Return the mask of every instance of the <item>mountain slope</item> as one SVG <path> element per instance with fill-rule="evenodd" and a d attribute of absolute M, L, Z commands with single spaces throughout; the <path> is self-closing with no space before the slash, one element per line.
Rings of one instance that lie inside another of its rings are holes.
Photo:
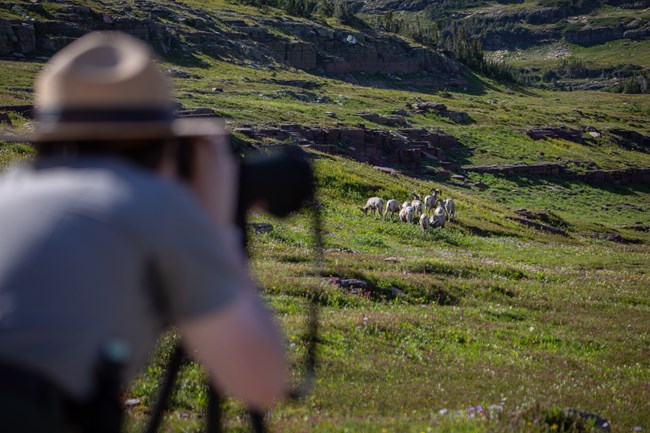
<path fill-rule="evenodd" d="M 379 16 L 391 15 L 401 22 L 401 27 L 413 27 L 415 19 L 421 27 L 432 20 L 442 32 L 439 37 L 443 38 L 451 33 L 453 26 L 462 25 L 469 35 L 480 39 L 485 49 L 495 53 L 496 58 L 517 66 L 531 80 L 535 79 L 556 87 L 577 87 L 592 89 L 614 86 L 626 77 L 633 77 L 644 71 L 647 76 L 650 47 L 650 14 L 648 1 L 597 1 L 533 0 L 506 2 L 454 0 L 441 2 L 419 1 L 399 1 L 372 0 L 361 2 L 352 2 L 356 10 L 374 19 Z"/>
<path fill-rule="evenodd" d="M 371 29 L 355 29 L 334 19 L 317 16 L 315 21 L 290 16 L 274 8 L 259 9 L 221 1 L 190 0 L 182 2 L 42 2 L 48 16 L 29 11 L 38 21 L 29 23 L 16 11 L 1 9 L 12 28 L 44 26 L 58 45 L 89 24 L 112 29 L 120 25 L 153 43 L 177 90 L 176 101 L 182 115 L 223 116 L 238 143 L 265 150 L 281 142 L 302 146 L 314 160 L 324 229 L 324 263 L 311 263 L 311 216 L 300 213 L 282 221 L 256 211 L 250 220 L 274 225 L 268 234 L 251 234 L 251 266 L 263 291 L 286 331 L 288 350 L 299 377 L 306 344 L 304 321 L 308 296 L 321 303 L 318 376 L 314 391 L 305 401 L 280 405 L 266 418 L 274 431 L 359 432 L 549 432 L 576 421 L 564 408 L 598 414 L 618 431 L 650 428 L 648 400 L 650 313 L 648 275 L 650 267 L 650 188 L 639 173 L 649 169 L 650 101 L 644 95 L 623 95 L 594 91 L 558 92 L 496 82 L 477 75 L 435 51 L 442 64 L 417 72 L 328 72 L 291 63 L 306 57 L 276 56 L 269 46 L 316 46 L 319 32 L 333 32 L 336 45 L 316 54 L 316 59 L 348 51 L 358 53 L 380 41 L 409 45 L 404 62 L 418 45 Z M 443 228 L 422 233 L 417 225 L 364 217 L 358 208 L 371 196 L 407 201 L 415 190 L 423 195 L 435 187 L 458 204 L 458 219 Z M 0 59 L 0 119 L 29 130 L 33 80 L 51 51 L 38 49 Z M 205 421 L 205 376 L 196 363 L 184 367 L 165 422 L 165 431 L 197 431 Z M 131 398 L 126 431 L 141 431 L 175 337 L 170 329 L 143 373 L 124 394 Z M 0 164 L 33 157 L 30 146 L 0 144 Z M 241 405 L 230 401 L 223 404 L 228 430 L 245 430 Z M 459 69 L 446 76 L 446 61 Z M 352 34 L 357 44 L 337 40 Z M 447 78 L 457 85 L 439 89 Z M 53 33 L 58 24 L 66 31 Z"/>

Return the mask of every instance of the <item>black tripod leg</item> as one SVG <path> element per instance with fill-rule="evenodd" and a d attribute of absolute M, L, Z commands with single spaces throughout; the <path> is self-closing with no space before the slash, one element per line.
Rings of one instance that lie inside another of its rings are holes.
<path fill-rule="evenodd" d="M 147 433 L 156 433 L 159 427 L 175 380 L 182 364 L 184 357 L 184 353 L 180 343 L 175 349 L 167 369 L 167 373 L 161 386 L 154 410 L 145 431 Z"/>
<path fill-rule="evenodd" d="M 253 432 L 258 433 L 266 433 L 267 431 L 264 421 L 264 415 L 259 412 L 251 410 L 249 413 L 250 415 Z"/>
<path fill-rule="evenodd" d="M 213 386 L 209 386 L 208 404 L 207 413 L 207 433 L 222 433 L 221 422 L 221 399 L 218 393 L 214 390 Z"/>

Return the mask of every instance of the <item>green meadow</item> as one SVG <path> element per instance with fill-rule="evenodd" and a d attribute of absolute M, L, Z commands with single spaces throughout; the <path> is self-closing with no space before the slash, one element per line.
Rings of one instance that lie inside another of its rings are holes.
<path fill-rule="evenodd" d="M 466 189 L 429 174 L 385 174 L 366 164 L 308 150 L 316 175 L 323 226 L 324 258 L 321 264 L 312 260 L 314 245 L 311 215 L 306 211 L 281 220 L 259 211 L 250 212 L 250 221 L 271 223 L 275 229 L 265 234 L 250 233 L 250 265 L 264 297 L 282 325 L 293 366 L 292 381 L 300 381 L 306 346 L 306 319 L 310 298 L 320 305 L 317 380 L 311 394 L 301 402 L 282 402 L 266 417 L 272 432 L 515 432 L 598 431 L 593 422 L 563 413 L 567 407 L 598 415 L 608 421 L 612 432 L 650 431 L 650 231 L 650 185 L 644 184 L 594 186 L 562 179 L 467 173 Z M 470 73 L 467 89 L 406 88 L 398 81 L 358 74 L 355 84 L 290 68 L 258 68 L 197 53 L 171 53 L 160 61 L 162 67 L 186 70 L 193 77 L 174 79 L 178 102 L 186 108 L 209 107 L 226 119 L 229 130 L 245 125 L 278 125 L 292 123 L 330 127 L 364 125 L 368 128 L 386 128 L 360 118 L 360 111 L 387 115 L 414 102 L 441 101 L 451 110 L 466 112 L 472 120 L 463 126 L 434 113 L 406 115 L 411 127 L 438 128 L 458 138 L 460 144 L 447 155 L 452 172 L 462 172 L 462 167 L 491 164 L 562 162 L 582 171 L 580 162 L 592 162 L 602 169 L 650 167 L 650 153 L 623 146 L 609 130 L 622 127 L 650 135 L 650 101 L 647 96 L 591 92 L 559 92 L 504 85 Z M 371 195 L 405 202 L 415 190 L 424 196 L 433 187 L 457 204 L 457 218 L 442 228 L 422 233 L 418 225 L 363 215 L 359 209 Z M 199 432 L 205 423 L 206 379 L 200 367 L 192 362 L 182 370 L 162 432 Z M 160 379 L 177 336 L 173 328 L 164 335 L 143 372 L 124 393 L 124 399 L 138 399 L 127 410 L 126 431 L 141 431 L 150 413 Z M 22 61 L 0 60 L 0 104 L 30 104 L 33 100 L 33 79 L 44 64 L 38 59 Z M 584 144 L 552 139 L 534 141 L 522 132 L 529 127 L 560 126 L 598 129 L 600 137 L 583 134 Z M 529 229 L 513 219 L 520 208 L 546 216 L 545 223 L 565 231 L 566 236 Z M 34 157 L 28 144 L 0 144 L 0 170 Z M 247 431 L 247 414 L 239 402 L 224 402 L 226 431 Z M 321 84 L 310 101 L 295 99 L 278 80 L 310 80 Z M 225 15 L 244 11 L 247 20 L 260 11 L 217 1 Z M 12 124 L 24 132 L 34 126 L 28 120 L 10 112 Z M 345 289 L 335 282 L 351 278 L 360 281 Z M 433 170 L 442 168 L 439 161 L 425 162 Z M 481 181 L 489 187 L 482 191 L 470 186 Z M 192 0 L 194 6 L 207 7 L 204 1 Z"/>
<path fill-rule="evenodd" d="M 562 409 L 573 408 L 597 414 L 610 421 L 614 432 L 648 426 L 650 379 L 650 318 L 648 238 L 644 233 L 631 243 L 619 244 L 585 236 L 593 230 L 626 222 L 619 219 L 598 222 L 598 216 L 580 208 L 597 201 L 598 189 L 565 198 L 576 206 L 575 211 L 555 210 L 569 236 L 548 235 L 522 227 L 506 218 L 512 213 L 508 205 L 480 195 L 448 189 L 444 185 L 380 173 L 366 165 L 322 155 L 315 162 L 324 221 L 325 262 L 318 266 L 311 258 L 313 245 L 308 214 L 281 220 L 259 213 L 250 214 L 253 221 L 273 223 L 274 231 L 260 235 L 251 234 L 251 267 L 268 302 L 283 325 L 296 376 L 300 376 L 306 343 L 307 298 L 316 297 L 321 307 L 317 382 L 311 395 L 302 402 L 280 404 L 267 418 L 273 431 L 364 432 L 429 432 L 554 431 L 596 431 L 581 423 L 573 430 L 568 427 L 574 420 L 562 416 Z M 422 234 L 416 225 L 364 217 L 357 207 L 369 195 L 406 198 L 413 189 L 421 190 L 432 185 L 440 187 L 458 203 L 458 219 L 444 228 Z M 197 431 L 202 424 L 206 396 L 201 372 L 194 364 L 184 371 L 166 425 L 173 431 Z M 172 337 L 170 333 L 147 370 L 126 394 L 142 400 L 130 413 L 132 432 L 143 426 Z M 241 406 L 231 401 L 225 407 L 228 429 L 244 431 L 246 414 Z M 332 283 L 334 278 L 363 280 L 368 286 L 344 289 Z M 600 201 L 612 201 L 618 191 L 609 191 Z M 647 201 L 647 188 L 634 192 Z M 649 222 L 645 215 L 631 217 Z"/>

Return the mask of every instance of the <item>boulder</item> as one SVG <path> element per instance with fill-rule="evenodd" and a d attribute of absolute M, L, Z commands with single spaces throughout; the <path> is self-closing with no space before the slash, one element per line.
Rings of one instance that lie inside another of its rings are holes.
<path fill-rule="evenodd" d="M 269 233 L 270 232 L 274 229 L 273 225 L 266 223 L 253 222 L 251 223 L 247 223 L 246 226 L 251 229 L 257 234 Z"/>
<path fill-rule="evenodd" d="M 618 128 L 612 128 L 608 130 L 608 132 L 618 137 L 621 144 L 632 143 L 638 146 L 645 148 L 650 148 L 650 136 L 644 135 L 638 132 L 633 130 L 629 130 Z"/>
<path fill-rule="evenodd" d="M 472 122 L 472 120 L 468 113 L 449 110 L 440 110 L 440 114 L 451 119 L 456 123 L 461 124 L 467 124 Z"/>
<path fill-rule="evenodd" d="M 535 229 L 538 230 L 560 235 L 567 236 L 567 233 L 563 230 L 544 224 L 534 221 L 529 220 L 524 218 L 512 217 L 506 217 L 506 219 L 511 220 Z"/>
<path fill-rule="evenodd" d="M 0 125 L 5 125 L 12 126 L 12 123 L 10 118 L 8 114 L 0 112 Z"/>
<path fill-rule="evenodd" d="M 545 127 L 533 128 L 525 131 L 525 134 L 534 140 L 537 140 L 547 138 L 562 139 L 580 144 L 583 144 L 582 132 L 580 130 L 569 128 L 565 126 L 559 127 Z"/>
<path fill-rule="evenodd" d="M 373 168 L 384 173 L 388 174 L 392 176 L 396 176 L 397 174 L 401 174 L 399 171 L 388 167 L 374 166 Z"/>
<path fill-rule="evenodd" d="M 443 111 L 447 110 L 447 106 L 445 104 L 437 102 L 423 102 L 411 104 L 411 108 L 417 111 Z"/>
<path fill-rule="evenodd" d="M 483 182 L 480 182 L 480 181 L 476 183 L 475 182 L 474 186 L 481 191 L 483 191 L 489 189 L 489 185 L 488 185 Z"/>

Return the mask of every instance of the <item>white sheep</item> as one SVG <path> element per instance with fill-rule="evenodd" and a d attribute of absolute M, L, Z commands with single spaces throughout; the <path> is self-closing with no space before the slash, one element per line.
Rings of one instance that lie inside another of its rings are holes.
<path fill-rule="evenodd" d="M 435 189 L 434 191 L 433 187 L 429 192 L 434 195 L 427 195 L 424 200 L 424 208 L 426 213 L 427 213 L 434 208 L 438 199 L 438 196 L 441 195 L 441 191 L 439 189 Z"/>
<path fill-rule="evenodd" d="M 438 205 L 429 221 L 429 224 L 432 228 L 439 227 L 443 228 L 445 224 L 445 212 L 443 202 L 442 200 L 438 200 L 437 203 Z"/>
<path fill-rule="evenodd" d="M 419 217 L 423 212 L 422 211 L 422 203 L 419 199 L 415 199 L 411 201 L 411 207 L 413 207 L 414 211 L 414 215 L 415 217 Z"/>
<path fill-rule="evenodd" d="M 455 217 L 455 213 L 456 209 L 455 208 L 455 204 L 452 199 L 445 199 L 443 205 L 444 203 L 444 207 L 447 217 L 447 221 L 452 221 Z"/>
<path fill-rule="evenodd" d="M 374 218 L 376 210 L 381 218 L 383 216 L 383 212 L 384 202 L 382 198 L 376 197 L 372 197 L 367 200 L 366 206 L 359 209 L 366 215 L 369 209 L 370 210 Z"/>
<path fill-rule="evenodd" d="M 412 202 L 410 201 L 406 201 L 402 203 L 401 208 L 403 209 L 407 207 L 412 207 Z"/>
<path fill-rule="evenodd" d="M 398 213 L 399 216 L 400 206 L 398 201 L 394 199 L 389 199 L 386 204 L 386 208 L 384 214 L 384 220 L 390 211 L 390 213 L 391 220 L 392 220 L 395 213 Z"/>
<path fill-rule="evenodd" d="M 429 218 L 427 214 L 422 214 L 419 219 L 419 223 L 421 230 L 423 233 L 427 231 L 429 224 Z"/>
<path fill-rule="evenodd" d="M 413 208 L 410 206 L 406 206 L 408 207 L 404 207 L 400 210 L 399 215 L 400 221 L 412 223 L 413 221 Z"/>

